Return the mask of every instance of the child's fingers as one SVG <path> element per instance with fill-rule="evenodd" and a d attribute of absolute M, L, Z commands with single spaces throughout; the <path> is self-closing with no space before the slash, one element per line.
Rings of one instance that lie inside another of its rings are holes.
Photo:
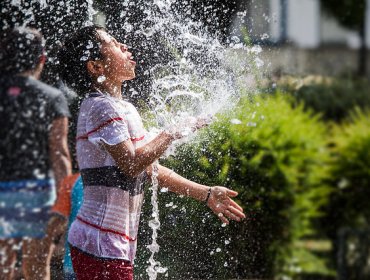
<path fill-rule="evenodd" d="M 228 189 L 227 190 L 227 195 L 231 197 L 236 197 L 238 194 L 238 192 Z"/>
<path fill-rule="evenodd" d="M 227 209 L 224 211 L 224 215 L 228 218 L 235 221 L 240 221 L 241 219 L 242 218 L 238 216 L 237 213 L 233 213 L 231 210 L 227 210 Z"/>
<path fill-rule="evenodd" d="M 233 207 L 237 209 L 242 212 L 244 211 L 242 207 L 233 200 L 231 199 L 229 200 L 230 202 L 229 207 Z"/>
<path fill-rule="evenodd" d="M 198 119 L 195 124 L 195 125 L 198 129 L 204 127 L 208 126 L 210 124 L 211 120 L 211 118 L 208 118 L 204 117 L 202 118 L 198 118 Z"/>
<path fill-rule="evenodd" d="M 244 219 L 246 217 L 244 213 L 240 210 L 231 206 L 230 205 L 226 211 L 228 211 L 235 216 L 239 218 Z"/>

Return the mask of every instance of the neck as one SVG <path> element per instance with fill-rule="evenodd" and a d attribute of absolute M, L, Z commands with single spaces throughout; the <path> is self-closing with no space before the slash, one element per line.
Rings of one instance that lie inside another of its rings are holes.
<path fill-rule="evenodd" d="M 35 79 L 39 80 L 41 75 L 41 72 L 37 71 L 30 70 L 28 71 L 23 72 L 17 75 L 25 77 L 31 77 Z"/>
<path fill-rule="evenodd" d="M 94 85 L 94 89 L 95 89 L 110 95 L 111 96 L 117 98 L 122 98 L 122 93 L 121 88 L 122 84 L 120 82 L 119 84 L 115 84 L 103 82 L 103 83 L 96 84 Z"/>
<path fill-rule="evenodd" d="M 25 71 L 19 74 L 21 76 L 28 77 L 32 77 L 38 80 L 39 78 L 40 80 L 41 75 L 44 65 L 45 64 L 41 62 L 39 63 L 38 63 L 34 69 Z"/>

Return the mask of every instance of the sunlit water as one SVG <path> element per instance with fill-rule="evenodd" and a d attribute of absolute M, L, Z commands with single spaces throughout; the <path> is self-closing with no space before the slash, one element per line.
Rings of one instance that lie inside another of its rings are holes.
<path fill-rule="evenodd" d="M 206 118 L 208 122 L 215 119 L 216 114 L 233 107 L 238 100 L 241 84 L 245 83 L 246 71 L 256 71 L 263 65 L 263 61 L 259 58 L 261 47 L 249 47 L 244 45 L 243 39 L 235 36 L 230 39 L 230 43 L 227 47 L 215 37 L 207 33 L 201 23 L 193 21 L 171 8 L 176 0 L 153 0 L 153 4 L 145 7 L 146 20 L 153 23 L 134 32 L 145 36 L 149 40 L 154 36 L 159 39 L 173 59 L 166 63 L 148 69 L 154 78 L 153 83 L 153 89 L 149 97 L 149 103 L 155 116 L 155 125 L 151 130 L 165 129 L 170 130 L 176 129 L 181 131 L 185 137 L 185 141 L 192 138 L 193 133 L 191 127 L 198 118 Z M 159 262 L 155 260 L 154 255 L 159 252 L 159 245 L 157 241 L 157 231 L 160 226 L 157 194 L 158 186 L 157 174 L 153 171 L 152 182 L 152 195 L 151 202 L 153 209 L 152 218 L 149 222 L 152 232 L 152 242 L 148 247 L 151 253 L 147 270 L 148 275 L 151 280 L 157 278 L 157 274 L 166 272 L 167 268 L 161 266 Z M 87 0 L 88 18 L 85 25 L 92 25 L 93 17 L 97 12 L 93 7 L 93 0 Z M 26 25 L 34 19 L 33 11 L 29 8 L 24 11 L 28 16 L 22 25 Z M 122 28 L 128 32 L 132 32 L 132 26 L 122 21 Z M 241 60 L 234 54 L 239 51 L 243 51 L 243 56 L 248 56 L 247 59 Z M 38 0 L 42 8 L 47 6 L 47 0 Z M 19 5 L 20 0 L 12 0 L 12 5 Z M 175 152 L 176 144 L 170 149 L 171 153 Z M 69 0 L 64 3 L 68 9 Z M 123 1 L 121 5 L 127 5 L 127 1 Z M 234 119 L 235 124 L 239 121 Z M 248 61 L 248 65 L 243 64 Z"/>
<path fill-rule="evenodd" d="M 154 0 L 150 9 L 145 10 L 148 19 L 152 24 L 144 29 L 137 31 L 145 35 L 148 41 L 154 36 L 161 41 L 173 58 L 168 63 L 154 66 L 149 70 L 154 78 L 153 85 L 153 90 L 150 95 L 149 101 L 155 115 L 157 128 L 170 130 L 175 128 L 183 133 L 186 139 L 178 142 L 184 142 L 193 135 L 191 128 L 198 118 L 206 118 L 208 123 L 219 112 L 232 108 L 238 100 L 240 88 L 240 74 L 245 75 L 244 66 L 232 54 L 232 50 L 244 50 L 250 57 L 250 67 L 257 69 L 264 64 L 258 57 L 261 48 L 249 48 L 245 46 L 240 38 L 233 37 L 230 46 L 226 47 L 216 38 L 207 33 L 201 23 L 193 21 L 181 14 L 171 7 L 176 1 L 172 0 Z M 157 242 L 157 231 L 160 226 L 157 196 L 158 184 L 154 172 L 151 203 L 153 207 L 152 219 L 148 222 L 152 230 L 152 244 L 147 247 L 151 253 L 147 270 L 150 279 L 156 279 L 158 273 L 164 273 L 168 270 L 154 259 L 154 254 L 159 252 L 159 246 Z M 176 142 L 169 152 L 174 153 L 176 149 Z"/>
<path fill-rule="evenodd" d="M 164 273 L 167 271 L 167 267 L 162 267 L 160 262 L 156 261 L 154 258 L 154 254 L 159 252 L 159 246 L 157 240 L 158 235 L 157 231 L 160 227 L 159 213 L 158 200 L 158 182 L 157 178 L 158 174 L 158 167 L 157 169 L 158 162 L 153 163 L 153 171 L 151 179 L 152 179 L 152 189 L 151 187 L 152 193 L 151 201 L 152 209 L 152 218 L 149 222 L 149 226 L 151 227 L 152 231 L 152 243 L 147 246 L 151 253 L 149 260 L 149 267 L 145 270 L 148 274 L 150 280 L 157 278 L 157 273 Z"/>

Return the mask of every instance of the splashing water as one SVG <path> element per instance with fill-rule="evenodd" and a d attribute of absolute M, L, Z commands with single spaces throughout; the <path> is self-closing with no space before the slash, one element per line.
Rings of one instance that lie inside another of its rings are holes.
<path fill-rule="evenodd" d="M 153 23 L 139 31 L 149 40 L 154 37 L 160 41 L 166 48 L 165 53 L 174 58 L 167 63 L 159 64 L 148 70 L 153 78 L 153 90 L 149 97 L 149 102 L 154 112 L 158 128 L 166 129 L 176 128 L 182 130 L 183 135 L 191 134 L 190 126 L 198 117 L 212 117 L 223 108 L 233 105 L 237 99 L 234 81 L 234 74 L 223 63 L 226 59 L 226 50 L 219 41 L 203 32 L 200 24 L 184 19 L 180 15 L 175 13 L 171 7 L 173 0 L 154 0 L 152 6 L 145 11 L 147 20 Z M 160 227 L 158 203 L 157 197 L 158 185 L 157 174 L 153 171 L 152 182 L 152 192 L 151 203 L 153 208 L 152 219 L 148 222 L 152 232 L 152 244 L 147 247 L 151 253 L 149 260 L 149 266 L 146 271 L 151 280 L 157 278 L 158 273 L 164 273 L 168 270 L 154 259 L 154 255 L 159 252 L 159 246 L 157 242 L 157 231 Z M 175 152 L 172 146 L 171 152 Z"/>
<path fill-rule="evenodd" d="M 152 229 L 152 243 L 147 246 L 151 253 L 149 260 L 150 265 L 146 270 L 149 276 L 149 279 L 152 280 L 156 279 L 158 273 L 164 273 L 167 271 L 167 267 L 162 267 L 160 262 L 154 260 L 154 254 L 159 252 L 159 246 L 156 240 L 158 235 L 157 232 L 160 226 L 159 215 L 158 200 L 157 196 L 158 192 L 158 178 L 157 180 L 158 172 L 158 162 L 153 163 L 153 172 L 151 177 L 152 181 L 152 188 L 151 186 L 152 192 L 151 203 L 153 208 L 152 213 L 152 218 L 149 222 L 149 225 Z"/>
<path fill-rule="evenodd" d="M 93 0 L 87 0 L 87 7 L 88 19 L 85 24 L 86 26 L 94 24 L 93 23 L 93 18 L 96 13 L 97 15 L 97 11 L 93 8 Z"/>
<path fill-rule="evenodd" d="M 148 12 L 153 23 L 150 28 L 145 30 L 146 34 L 155 34 L 163 43 L 167 50 L 175 59 L 164 65 L 155 66 L 150 70 L 155 78 L 153 90 L 149 99 L 156 115 L 158 126 L 163 127 L 185 123 L 187 118 L 208 115 L 213 116 L 224 107 L 233 104 L 233 98 L 237 96 L 233 82 L 234 74 L 223 63 L 226 58 L 225 47 L 216 39 L 211 37 L 202 30 L 202 26 L 185 18 L 171 9 L 172 0 L 155 0 L 156 9 Z"/>
<path fill-rule="evenodd" d="M 164 128 L 186 124 L 190 118 L 211 117 L 234 106 L 239 97 L 240 81 L 246 86 L 245 77 L 247 71 L 252 71 L 254 76 L 264 64 L 259 57 L 262 50 L 259 46 L 248 47 L 237 37 L 227 46 L 223 45 L 219 40 L 207 32 L 201 23 L 192 21 L 172 7 L 177 3 L 173 0 L 155 0 L 151 8 L 146 11 L 147 16 L 146 20 L 151 22 L 150 26 L 139 31 L 149 39 L 153 37 L 163 45 L 166 52 L 174 58 L 167 63 L 155 65 L 149 70 L 154 78 L 153 85 L 153 90 L 150 95 L 150 104 L 155 114 L 158 127 Z M 240 59 L 240 50 L 247 59 Z"/>

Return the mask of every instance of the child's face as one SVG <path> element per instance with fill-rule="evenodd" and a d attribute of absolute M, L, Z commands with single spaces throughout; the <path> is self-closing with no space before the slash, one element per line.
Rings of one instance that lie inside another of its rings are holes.
<path fill-rule="evenodd" d="M 135 68 L 136 62 L 132 58 L 132 54 L 128 50 L 127 46 L 120 43 L 114 38 L 105 31 L 101 30 L 98 30 L 98 33 L 101 40 L 101 53 L 103 58 L 102 60 L 104 67 L 104 75 L 108 81 L 116 82 L 120 82 L 133 79 L 135 76 Z"/>

